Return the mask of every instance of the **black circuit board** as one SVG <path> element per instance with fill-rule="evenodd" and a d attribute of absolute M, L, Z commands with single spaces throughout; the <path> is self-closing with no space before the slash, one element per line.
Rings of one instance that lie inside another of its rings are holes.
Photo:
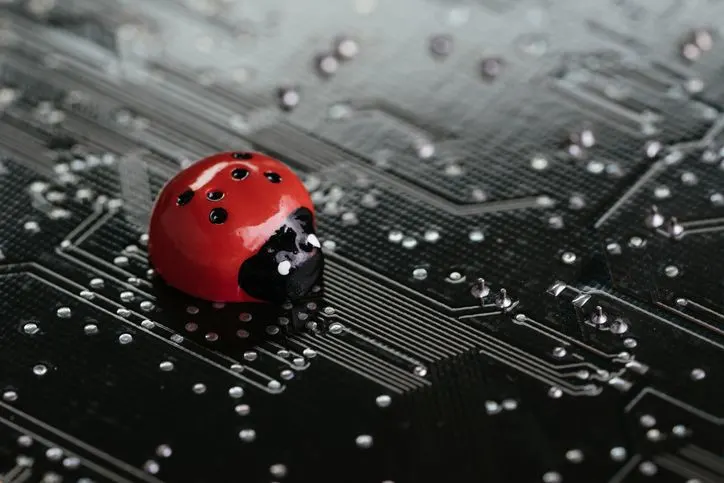
<path fill-rule="evenodd" d="M 0 468 L 1 482 L 394 482 L 693 483 L 724 482 L 724 56 L 721 1 L 637 0 L 297 0 L 6 0 L 0 3 Z M 299 173 L 314 198 L 326 264 L 323 287 L 300 305 L 273 307 L 209 304 L 166 290 L 149 266 L 146 251 L 148 219 L 155 196 L 166 180 L 199 158 L 226 150 L 257 150 L 279 158 Z"/>

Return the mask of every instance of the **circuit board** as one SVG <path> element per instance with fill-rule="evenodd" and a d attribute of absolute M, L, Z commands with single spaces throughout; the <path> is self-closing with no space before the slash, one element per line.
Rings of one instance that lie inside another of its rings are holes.
<path fill-rule="evenodd" d="M 720 26 L 724 2 L 712 0 L 458 0 L 3 0 L 0 4 L 0 470 L 2 483 L 37 482 L 486 482 L 544 483 L 723 482 L 724 476 L 724 58 Z M 155 196 L 169 178 L 198 159 L 229 149 L 260 151 L 281 160 L 300 175 L 313 198 L 326 265 L 323 282 L 307 301 L 280 307 L 207 303 L 165 288 L 147 261 L 148 223 Z"/>

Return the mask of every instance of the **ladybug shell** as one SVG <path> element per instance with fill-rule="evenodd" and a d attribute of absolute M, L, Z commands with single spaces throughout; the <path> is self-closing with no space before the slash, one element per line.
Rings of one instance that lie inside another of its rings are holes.
<path fill-rule="evenodd" d="M 319 278 L 322 268 L 322 254 L 315 233 L 315 221 L 312 201 L 301 180 L 283 163 L 259 153 L 242 153 L 224 152 L 204 158 L 178 173 L 163 187 L 153 207 L 149 230 L 149 258 L 157 274 L 169 285 L 192 296 L 215 302 L 237 302 L 280 301 L 305 295 Z"/>

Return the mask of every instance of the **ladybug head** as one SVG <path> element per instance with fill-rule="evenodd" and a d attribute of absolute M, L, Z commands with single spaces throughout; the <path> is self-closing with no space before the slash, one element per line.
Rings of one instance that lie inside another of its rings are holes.
<path fill-rule="evenodd" d="M 310 293 L 312 288 L 320 279 L 323 268 L 323 259 L 319 241 L 314 233 L 313 214 L 308 208 L 299 208 L 289 215 L 284 223 L 268 239 L 257 253 L 243 262 L 239 270 L 238 279 L 239 286 L 251 296 L 259 299 L 279 302 L 289 298 L 298 298 Z"/>

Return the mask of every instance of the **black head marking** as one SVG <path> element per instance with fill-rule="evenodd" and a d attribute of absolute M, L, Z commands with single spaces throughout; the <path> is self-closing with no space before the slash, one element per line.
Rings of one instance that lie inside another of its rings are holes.
<path fill-rule="evenodd" d="M 187 189 L 187 190 L 180 194 L 177 198 L 177 205 L 179 206 L 183 206 L 187 204 L 191 201 L 194 196 L 194 191 L 190 190 L 192 189 Z"/>
<path fill-rule="evenodd" d="M 213 190 L 215 191 L 209 191 L 206 196 L 208 200 L 213 201 L 217 201 L 221 200 L 224 196 L 224 192 Z"/>
<path fill-rule="evenodd" d="M 277 302 L 289 299 L 293 300 L 306 296 L 320 280 L 324 264 L 322 251 L 316 246 L 307 247 L 310 234 L 314 236 L 313 215 L 307 208 L 299 208 L 288 217 L 256 254 L 244 261 L 239 270 L 238 279 L 239 286 L 252 296 L 266 301 Z M 280 264 L 286 260 L 284 271 Z"/>
<path fill-rule="evenodd" d="M 236 180 L 242 180 L 249 176 L 249 171 L 243 168 L 234 168 L 231 173 L 231 177 Z"/>
<path fill-rule="evenodd" d="M 270 172 L 265 172 L 264 175 L 271 183 L 280 183 L 282 179 L 280 175 L 277 173 L 269 171 Z"/>
<path fill-rule="evenodd" d="M 235 152 L 231 155 L 234 159 L 243 160 L 248 160 L 253 158 L 253 154 L 252 153 L 244 152 Z"/>
<path fill-rule="evenodd" d="M 215 208 L 210 211 L 209 219 L 212 224 L 222 224 L 228 219 L 228 214 L 226 210 L 222 208 Z"/>

